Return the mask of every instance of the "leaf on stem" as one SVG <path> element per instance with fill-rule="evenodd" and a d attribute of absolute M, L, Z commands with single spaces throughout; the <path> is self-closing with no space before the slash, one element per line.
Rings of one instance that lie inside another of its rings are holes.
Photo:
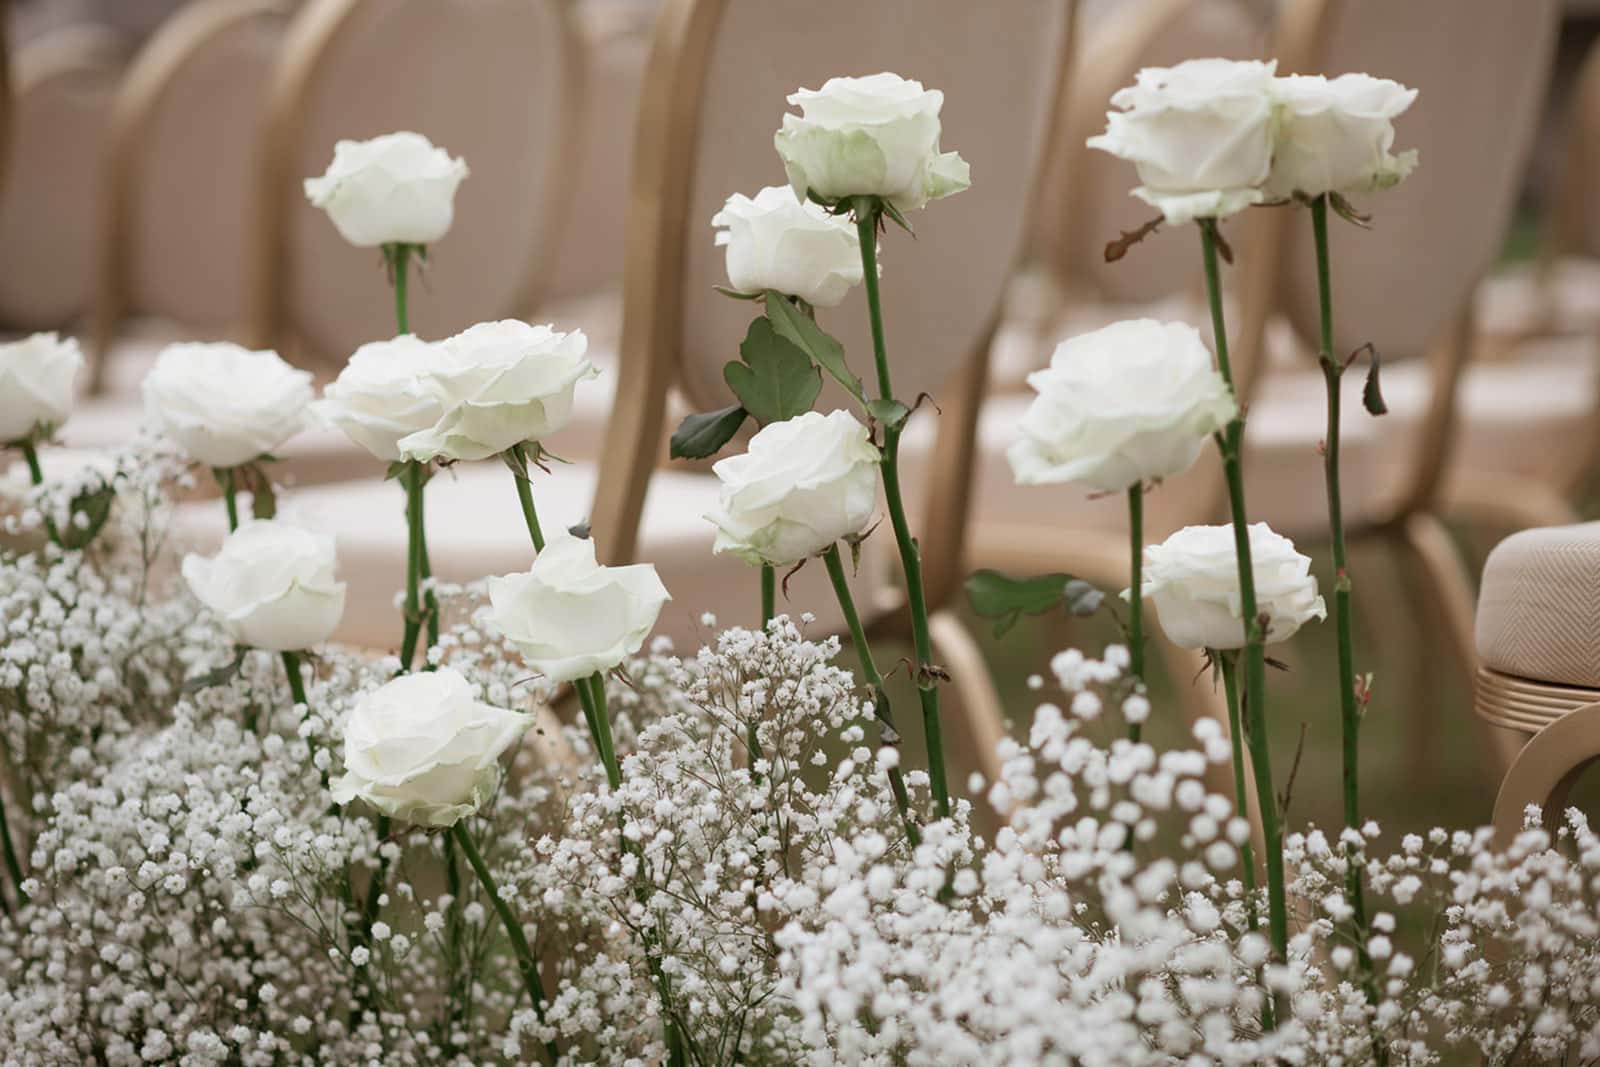
<path fill-rule="evenodd" d="M 752 321 L 740 349 L 743 362 L 731 361 L 724 366 L 724 378 L 745 409 L 763 425 L 785 420 L 810 410 L 821 388 L 821 373 L 802 349 L 776 332 L 771 322 L 764 316 Z"/>
<path fill-rule="evenodd" d="M 69 505 L 69 520 L 65 528 L 59 531 L 61 546 L 69 550 L 80 550 L 88 546 L 101 531 L 109 517 L 116 495 L 114 486 L 107 481 L 94 488 L 85 490 L 74 496 Z M 84 518 L 80 524 L 79 515 Z"/>
<path fill-rule="evenodd" d="M 916 237 L 915 230 L 903 214 L 894 204 L 887 200 L 879 200 L 882 213 L 892 220 L 914 238 Z"/>
<path fill-rule="evenodd" d="M 716 454 L 737 432 L 749 413 L 743 406 L 736 404 L 716 411 L 690 414 L 684 418 L 670 438 L 669 458 L 704 459 Z"/>
<path fill-rule="evenodd" d="M 842 344 L 821 329 L 812 317 L 804 313 L 783 295 L 768 290 L 766 297 L 766 315 L 776 333 L 798 347 L 860 402 L 864 402 L 864 390 L 861 380 L 851 372 L 846 363 Z"/>
<path fill-rule="evenodd" d="M 873 400 L 865 404 L 868 415 L 875 421 L 883 425 L 889 430 L 896 430 L 905 423 L 912 411 L 907 405 L 891 397 L 886 397 Z"/>
<path fill-rule="evenodd" d="M 1329 195 L 1329 203 L 1335 213 L 1341 218 L 1348 222 L 1365 229 L 1371 228 L 1372 216 L 1360 211 L 1345 197 L 1340 193 L 1334 192 Z"/>
<path fill-rule="evenodd" d="M 1131 231 L 1121 231 L 1118 238 L 1108 242 L 1103 249 L 1104 261 L 1108 263 L 1116 262 L 1125 257 L 1132 247 L 1157 231 L 1164 220 L 1164 216 L 1158 215 Z"/>
<path fill-rule="evenodd" d="M 1014 578 L 995 570 L 985 569 L 973 573 L 966 581 L 967 595 L 973 609 L 978 615 L 995 620 L 993 631 L 996 637 L 1003 636 L 1013 628 L 1022 614 L 1042 614 L 1060 609 L 1072 614 L 1088 614 L 1098 609 L 1104 597 L 1103 593 L 1088 583 L 1064 573 L 1053 573 L 1031 578 Z"/>
<path fill-rule="evenodd" d="M 1369 368 L 1362 394 L 1363 405 L 1367 412 L 1374 416 L 1380 416 L 1389 412 L 1381 391 L 1380 373 L 1381 359 L 1378 351 L 1372 342 L 1366 342 L 1352 352 L 1345 362 L 1346 368 L 1354 363 L 1362 354 L 1367 354 L 1369 361 Z"/>
<path fill-rule="evenodd" d="M 762 299 L 762 292 L 748 293 L 719 284 L 715 284 L 711 287 L 717 292 L 732 299 L 744 301 L 756 301 Z"/>

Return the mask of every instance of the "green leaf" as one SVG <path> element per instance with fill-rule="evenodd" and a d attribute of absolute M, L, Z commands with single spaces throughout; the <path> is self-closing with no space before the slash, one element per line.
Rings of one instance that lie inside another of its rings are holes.
<path fill-rule="evenodd" d="M 733 405 L 713 412 L 691 414 L 685 417 L 670 438 L 670 458 L 702 459 L 716 454 L 736 433 L 748 414 L 743 406 Z"/>
<path fill-rule="evenodd" d="M 891 430 L 898 429 L 908 418 L 912 410 L 903 403 L 893 398 L 879 398 L 866 404 L 867 413 L 875 420 Z"/>
<path fill-rule="evenodd" d="M 740 349 L 743 362 L 730 362 L 724 366 L 724 378 L 745 409 L 763 425 L 786 420 L 810 410 L 821 388 L 821 373 L 802 349 L 776 333 L 771 322 L 763 316 L 752 321 Z"/>
<path fill-rule="evenodd" d="M 915 232 L 913 227 L 897 207 L 887 200 L 880 200 L 882 212 L 908 233 L 915 237 Z"/>
<path fill-rule="evenodd" d="M 69 510 L 69 522 L 60 532 L 62 546 L 70 550 L 80 550 L 88 546 L 101 531 L 108 519 L 116 494 L 112 484 L 104 484 L 81 492 L 72 499 Z M 85 517 L 81 526 L 76 518 L 80 515 Z"/>
<path fill-rule="evenodd" d="M 1014 578 L 995 570 L 985 569 L 973 573 L 966 581 L 967 595 L 974 611 L 980 616 L 996 620 L 994 630 L 995 636 L 1002 636 L 1015 625 L 1021 614 L 1043 614 L 1065 606 L 1076 613 L 1076 608 L 1085 602 L 1080 586 L 1093 588 L 1068 574 L 1054 573 L 1026 579 Z"/>
<path fill-rule="evenodd" d="M 1362 393 L 1363 405 L 1370 415 L 1379 416 L 1387 413 L 1388 409 L 1381 392 L 1380 375 L 1380 357 L 1375 347 L 1368 343 L 1366 347 L 1369 357 L 1369 369 Z"/>
<path fill-rule="evenodd" d="M 254 518 L 262 520 L 275 518 L 276 513 L 276 503 L 275 492 L 271 482 L 264 472 L 257 469 L 253 473 L 251 513 Z"/>
<path fill-rule="evenodd" d="M 748 293 L 715 283 L 712 288 L 717 292 L 730 298 L 743 301 L 756 301 L 763 299 L 763 292 Z"/>
<path fill-rule="evenodd" d="M 842 344 L 819 327 L 813 318 L 803 312 L 783 295 L 769 291 L 766 295 L 766 314 L 777 334 L 795 344 L 860 402 L 865 400 L 862 382 L 847 367 Z"/>

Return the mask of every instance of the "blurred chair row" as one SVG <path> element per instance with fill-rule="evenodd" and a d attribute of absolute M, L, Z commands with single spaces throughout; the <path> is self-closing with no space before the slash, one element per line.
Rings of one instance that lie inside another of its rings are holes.
<path fill-rule="evenodd" d="M 719 368 L 735 349 L 750 309 L 709 295 L 722 270 L 707 221 L 726 195 L 783 180 L 770 143 L 786 91 L 840 73 L 891 68 L 946 90 L 945 141 L 973 162 L 974 189 L 937 206 L 884 273 L 890 347 L 902 392 L 934 391 L 944 417 L 920 420 L 905 442 L 941 656 L 957 669 L 969 765 L 987 765 L 1004 716 L 955 609 L 962 576 L 973 566 L 1074 571 L 1115 589 L 1127 582 L 1127 540 L 1117 502 L 1014 487 L 1002 453 L 1027 397 L 1016 386 L 1065 333 L 1138 313 L 1201 320 L 1197 239 L 1187 230 L 1160 233 L 1111 266 L 1098 250 L 1148 214 L 1127 196 L 1132 170 L 1082 145 L 1136 69 L 1198 55 L 1277 55 L 1281 72 L 1368 70 L 1420 88 L 1419 102 L 1400 122 L 1401 145 L 1421 148 L 1422 166 L 1402 187 L 1373 198 L 1374 232 L 1336 227 L 1334 296 L 1340 355 L 1371 339 L 1383 353 L 1391 416 L 1370 421 L 1352 394 L 1344 423 L 1347 522 L 1376 550 L 1356 598 L 1383 639 L 1443 650 L 1465 678 L 1473 663 L 1470 581 L 1441 520 L 1455 514 L 1516 528 L 1570 513 L 1564 491 L 1590 459 L 1596 391 L 1588 325 L 1552 342 L 1543 323 L 1502 330 L 1484 344 L 1474 306 L 1510 223 L 1549 81 L 1558 19 L 1554 1 L 1182 0 L 1082 3 L 1066 48 L 1073 4 L 1043 0 L 984 9 L 961 1 L 744 5 L 721 0 L 667 0 L 664 7 L 448 0 L 311 0 L 293 11 L 261 0 L 197 0 L 152 36 L 124 77 L 86 49 L 25 80 L 32 43 L 15 57 L 16 134 L 0 218 L 0 237 L 27 251 L 0 282 L 0 317 L 16 327 L 54 325 L 89 307 L 108 352 L 134 314 L 227 328 L 328 372 L 358 344 L 390 332 L 378 258 L 347 249 L 301 199 L 298 180 L 323 168 L 336 138 L 413 126 L 470 162 L 455 229 L 433 252 L 414 320 L 428 337 L 503 313 L 553 316 L 554 299 L 603 288 L 613 272 L 624 275 L 620 330 L 575 314 L 557 321 L 591 328 L 607 385 L 560 444 L 575 462 L 539 484 L 554 521 L 590 518 L 605 555 L 657 561 L 686 618 L 714 606 L 725 622 L 748 622 L 756 599 L 738 561 L 708 555 L 714 483 L 700 473 L 658 470 L 672 396 L 698 408 L 725 404 Z M 1305 212 L 1259 210 L 1227 227 L 1240 257 L 1229 299 L 1236 368 L 1247 409 L 1251 510 L 1297 540 L 1323 536 L 1322 381 L 1312 353 L 1318 306 Z M 485 468 L 438 480 L 429 538 L 439 575 L 459 579 L 527 565 L 507 476 Z M 297 508 L 338 530 L 353 602 L 383 607 L 401 572 L 401 524 L 371 521 L 400 503 L 388 485 L 341 483 L 296 494 Z M 1210 462 L 1153 495 L 1146 539 L 1223 515 L 1220 471 Z M 34 258 L 78 240 L 81 258 L 31 318 L 18 312 Z M 312 434 L 292 472 L 304 483 L 351 476 L 350 447 Z M 904 627 L 903 605 L 870 560 L 861 577 L 881 631 Z M 859 292 L 826 320 L 855 354 L 868 351 Z M 1195 658 L 1166 649 L 1192 714 L 1219 714 L 1207 686 L 1188 686 Z M 1419 737 L 1430 732 L 1429 651 L 1414 654 Z M 380 618 L 355 615 L 345 637 L 376 646 L 393 640 Z M 832 600 L 813 574 L 796 601 L 817 610 Z M 1484 734 L 1493 768 L 1503 769 L 1512 745 Z M 56 195 L 76 183 L 79 211 L 55 216 Z M 643 29 L 656 23 L 649 71 L 639 74 Z"/>

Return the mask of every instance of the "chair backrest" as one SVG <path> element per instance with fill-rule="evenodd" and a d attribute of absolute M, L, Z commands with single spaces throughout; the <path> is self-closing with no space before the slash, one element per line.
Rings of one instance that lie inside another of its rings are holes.
<path fill-rule="evenodd" d="M 597 542 L 613 560 L 631 557 L 646 483 L 659 453 L 666 388 L 676 383 L 695 407 L 723 406 L 729 401 L 720 368 L 736 354 L 753 308 L 718 296 L 711 287 L 725 280 L 722 251 L 714 246 L 710 219 L 729 194 L 784 183 L 784 171 L 772 143 L 792 90 L 818 87 L 830 76 L 890 70 L 945 92 L 943 148 L 958 151 L 972 164 L 972 188 L 913 216 L 917 240 L 891 227 L 883 242 L 883 293 L 887 339 L 897 392 L 908 398 L 938 389 L 983 358 L 1005 285 L 1020 254 L 1035 175 L 1054 116 L 1071 8 L 1058 0 L 1017 0 L 996 6 L 962 0 L 799 0 L 750 4 L 716 0 L 670 0 L 661 13 L 641 110 L 629 222 L 619 396 L 594 511 Z M 864 297 L 859 287 L 841 307 L 823 312 L 822 325 L 841 339 L 855 370 L 870 378 L 871 352 Z"/>
<path fill-rule="evenodd" d="M 1299 0 L 1294 4 L 1321 14 L 1314 69 L 1331 75 L 1356 70 L 1395 79 L 1420 91 L 1414 106 L 1397 122 L 1397 147 L 1419 149 L 1419 167 L 1399 187 L 1359 200 L 1375 215 L 1371 232 L 1335 220 L 1330 224 L 1336 356 L 1372 341 L 1386 359 L 1433 358 L 1433 397 L 1405 507 L 1424 504 L 1442 470 L 1454 413 L 1454 392 L 1467 347 L 1461 328 L 1476 287 L 1495 261 L 1517 200 L 1549 80 L 1559 14 L 1556 0 L 1406 0 Z M 1317 337 L 1319 317 L 1316 272 L 1309 221 L 1298 220 L 1291 227 L 1281 271 L 1280 306 L 1302 337 Z"/>
<path fill-rule="evenodd" d="M 113 112 L 105 201 L 108 213 L 92 332 L 95 352 L 105 354 L 124 316 L 148 314 L 182 322 L 221 335 L 241 328 L 247 312 L 249 223 L 255 188 L 256 148 L 263 130 L 267 85 L 292 5 L 286 0 L 198 0 L 174 14 L 140 50 L 121 85 Z"/>
<path fill-rule="evenodd" d="M 0 268 L 0 323 L 15 329 L 67 328 L 89 306 L 103 212 L 98 206 L 109 110 L 126 59 L 118 36 L 101 27 L 78 26 L 47 32 L 20 48 L 10 64 L 11 126 L 4 195 L 0 200 L 0 246 L 7 249 L 4 268 Z"/>
<path fill-rule="evenodd" d="M 458 194 L 453 229 L 428 252 L 442 269 L 425 272 L 414 286 L 412 328 L 422 336 L 442 337 L 481 320 L 523 314 L 532 304 L 541 269 L 559 269 L 551 261 L 579 124 L 582 49 L 575 41 L 569 0 L 310 0 L 295 17 L 273 76 L 267 131 L 258 165 L 263 180 L 255 222 L 256 274 L 252 298 L 253 340 L 335 368 L 361 343 L 393 334 L 393 310 L 377 250 L 349 247 L 323 213 L 306 203 L 301 181 L 324 172 L 338 139 L 364 139 L 399 129 L 413 129 L 467 162 L 472 173 Z"/>
<path fill-rule="evenodd" d="M 1270 23 L 1243 5 L 1223 0 L 1137 0 L 1109 7 L 1091 21 L 1082 17 L 1064 121 L 1041 194 L 1038 253 L 1062 278 L 1072 299 L 1143 303 L 1199 288 L 1193 235 L 1184 228 L 1166 228 L 1149 237 L 1124 261 L 1107 265 L 1103 253 L 1106 243 L 1150 220 L 1157 212 L 1129 195 L 1131 168 L 1122 160 L 1087 147 L 1086 140 L 1104 129 L 1111 95 L 1132 82 L 1141 68 L 1171 66 L 1186 59 L 1215 56 L 1240 59 L 1261 57 Z"/>

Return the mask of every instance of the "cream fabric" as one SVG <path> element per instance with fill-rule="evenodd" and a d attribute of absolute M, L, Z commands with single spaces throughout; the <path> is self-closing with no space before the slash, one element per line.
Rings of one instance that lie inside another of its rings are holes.
<path fill-rule="evenodd" d="M 671 636 L 683 652 L 692 653 L 710 632 L 700 617 L 712 611 L 721 626 L 759 622 L 759 579 L 757 570 L 732 555 L 712 556 L 713 526 L 701 517 L 717 503 L 717 481 L 701 475 L 667 472 L 655 475 L 646 499 L 638 560 L 653 563 L 674 600 L 664 607 L 656 632 Z M 373 480 L 311 488 L 281 497 L 280 516 L 336 535 L 341 579 L 348 583 L 346 614 L 334 640 L 362 647 L 394 649 L 402 629 L 393 598 L 404 590 L 406 539 L 402 492 L 396 485 Z M 486 462 L 439 472 L 427 488 L 428 541 L 434 573 L 443 581 L 465 582 L 529 567 L 533 553 L 510 474 L 500 463 Z M 583 521 L 593 494 L 593 467 L 555 465 L 550 474 L 534 471 L 533 491 L 543 530 L 550 532 Z M 814 560 L 790 581 L 788 601 L 779 594 L 779 611 L 796 615 L 807 610 L 818 616 L 810 632 L 821 634 L 844 628 L 824 568 Z M 212 501 L 184 506 L 176 527 L 181 537 L 202 548 L 216 543 L 225 528 L 221 505 Z M 863 613 L 892 539 L 883 530 L 869 540 L 855 589 Z"/>
<path fill-rule="evenodd" d="M 1532 331 L 1563 333 L 1589 332 L 1600 328 L 1600 258 L 1570 257 L 1547 266 L 1527 263 L 1499 272 L 1484 282 L 1477 294 L 1477 322 L 1479 330 L 1491 338 L 1521 337 Z"/>
<path fill-rule="evenodd" d="M 1540 681 L 1595 688 L 1600 687 L 1600 522 L 1526 530 L 1505 539 L 1492 551 L 1485 566 L 1478 602 L 1476 644 L 1483 666 L 1505 674 Z"/>

